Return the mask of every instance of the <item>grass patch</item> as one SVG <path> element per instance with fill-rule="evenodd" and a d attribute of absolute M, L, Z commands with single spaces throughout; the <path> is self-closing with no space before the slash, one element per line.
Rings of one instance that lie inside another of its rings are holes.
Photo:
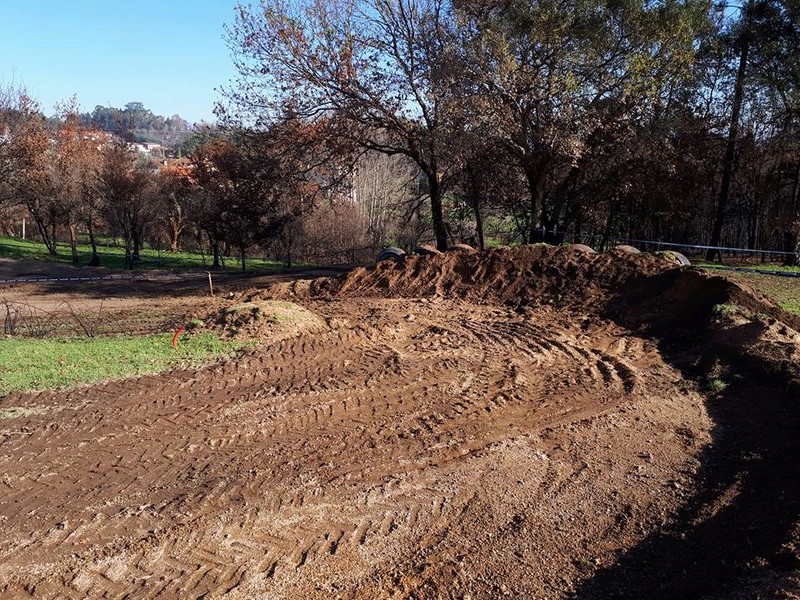
<path fill-rule="evenodd" d="M 780 302 L 779 303 L 784 310 L 792 314 L 800 315 L 800 298 L 796 298 L 792 299 L 788 299 Z"/>
<path fill-rule="evenodd" d="M 135 269 L 154 269 L 177 270 L 208 269 L 213 261 L 212 256 L 186 252 L 169 252 L 146 248 L 141 251 L 141 260 L 135 263 Z M 40 260 L 72 265 L 71 252 L 69 244 L 57 244 L 58 256 L 50 256 L 45 245 L 35 241 L 0 236 L 0 257 L 21 260 Z M 101 266 L 114 269 L 124 269 L 124 247 L 110 245 L 97 247 L 101 260 Z M 248 270 L 267 271 L 278 271 L 284 268 L 283 263 L 255 258 L 247 258 L 246 265 Z M 88 265 L 91 258 L 91 249 L 90 245 L 80 244 L 78 248 L 79 265 Z M 225 257 L 226 270 L 238 270 L 240 266 L 237 257 Z"/>
<path fill-rule="evenodd" d="M 250 302 L 238 304 L 225 309 L 225 313 L 230 315 L 239 316 L 247 314 L 251 315 L 257 319 L 261 318 L 262 307 L 257 304 Z"/>
<path fill-rule="evenodd" d="M 785 277 L 764 275 L 753 273 L 733 272 L 711 271 L 715 274 L 721 275 L 734 281 L 748 285 L 774 300 L 778 304 L 786 311 L 791 314 L 800 315 L 800 278 Z"/>
<path fill-rule="evenodd" d="M 716 394 L 720 394 L 728 388 L 728 384 L 724 380 L 720 378 L 713 378 L 708 381 L 710 391 Z"/>
<path fill-rule="evenodd" d="M 741 312 L 740 307 L 735 304 L 731 303 L 727 303 L 723 304 L 718 304 L 712 307 L 712 312 L 716 318 L 731 317 Z"/>
<path fill-rule="evenodd" d="M 742 269 L 746 269 L 754 271 L 769 271 L 795 273 L 800 273 L 800 266 L 785 266 L 780 264 L 768 263 L 746 263 L 724 264 L 708 262 L 697 262 L 692 264 L 695 266 L 705 268 L 715 271 L 721 271 L 720 267 L 729 267 Z"/>
<path fill-rule="evenodd" d="M 233 355 L 243 344 L 219 339 L 209 332 L 182 337 L 176 350 L 171 347 L 171 333 L 144 336 L 123 336 L 71 339 L 31 339 L 9 338 L 0 340 L 0 395 L 16 390 L 23 391 L 74 387 L 78 385 L 153 373 L 180 366 L 196 366 L 217 358 Z"/>

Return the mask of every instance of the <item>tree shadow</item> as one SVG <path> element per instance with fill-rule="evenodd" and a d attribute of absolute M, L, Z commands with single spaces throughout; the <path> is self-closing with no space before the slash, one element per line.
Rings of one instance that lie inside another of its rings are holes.
<path fill-rule="evenodd" d="M 21 282 L 16 287 L 12 285 L 7 286 L 9 296 L 20 296 L 19 290 L 24 290 L 26 294 L 61 294 L 90 299 L 117 298 L 135 297 L 140 298 L 155 298 L 167 296 L 175 298 L 207 295 L 209 291 L 208 282 L 208 275 L 206 271 L 197 271 L 173 273 L 145 271 L 107 277 L 103 279 L 89 280 L 78 277 L 66 277 L 49 280 L 42 279 L 36 282 Z M 346 271 L 351 267 L 318 267 L 314 268 L 299 268 L 272 273 L 256 272 L 216 271 L 211 272 L 215 293 L 218 297 L 232 291 L 239 291 L 280 281 L 292 281 L 312 279 L 320 277 L 334 277 Z"/>
<path fill-rule="evenodd" d="M 713 594 L 725 597 L 724 590 L 731 590 L 765 569 L 784 571 L 800 568 L 800 559 L 790 546 L 800 513 L 800 424 L 797 405 L 774 387 L 735 383 L 723 393 L 707 402 L 708 411 L 714 423 L 711 445 L 698 456 L 702 466 L 696 480 L 697 492 L 686 503 L 669 528 L 650 535 L 611 567 L 598 572 L 581 586 L 576 594 L 578 598 L 646 598 L 657 600 L 698 598 Z"/>
<path fill-rule="evenodd" d="M 711 315 L 721 300 L 739 300 L 736 288 L 721 295 L 720 281 L 714 281 L 713 292 L 680 298 L 687 284 L 672 275 L 644 279 L 613 302 L 609 315 L 622 324 L 648 333 L 658 344 L 663 356 L 688 378 L 705 380 L 711 376 L 711 367 L 728 369 L 729 387 L 707 396 L 706 407 L 713 422 L 712 441 L 697 457 L 701 464 L 694 483 L 694 493 L 677 513 L 671 525 L 653 533 L 623 555 L 613 566 L 600 570 L 576 589 L 575 598 L 646 598 L 656 600 L 725 597 L 748 590 L 756 579 L 773 577 L 800 569 L 800 389 L 794 370 L 781 369 L 762 356 L 747 355 L 765 327 L 748 323 L 734 332 L 735 345 L 716 343 Z"/>

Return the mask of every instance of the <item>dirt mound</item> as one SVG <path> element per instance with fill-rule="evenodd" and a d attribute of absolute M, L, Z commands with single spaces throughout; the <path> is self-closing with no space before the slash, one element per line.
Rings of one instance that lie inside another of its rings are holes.
<path fill-rule="evenodd" d="M 715 306 L 731 302 L 752 312 L 783 320 L 800 330 L 800 319 L 787 314 L 769 299 L 748 286 L 696 269 L 684 268 L 662 255 L 643 253 L 634 254 L 617 248 L 607 253 L 588 253 L 578 246 L 556 247 L 538 244 L 515 248 L 501 247 L 478 253 L 455 252 L 421 256 L 409 256 L 368 267 L 358 268 L 334 278 L 275 284 L 261 291 L 244 294 L 242 298 L 277 297 L 347 298 L 358 297 L 410 298 L 454 298 L 483 303 L 501 303 L 514 306 L 545 305 L 614 314 L 632 327 L 671 327 L 678 323 L 708 323 Z"/>
<path fill-rule="evenodd" d="M 609 292 L 643 275 L 659 273 L 676 266 L 659 257 L 644 254 L 632 255 L 621 252 L 589 254 L 579 248 L 546 246 L 542 244 L 511 248 L 494 248 L 479 253 L 451 252 L 438 255 L 410 256 L 398 261 L 381 263 L 372 267 L 358 268 L 337 278 L 277 285 L 265 290 L 268 296 L 406 297 L 449 297 L 481 302 L 499 302 L 511 304 L 546 304 L 586 306 L 604 302 Z"/>
<path fill-rule="evenodd" d="M 234 302 L 223 308 L 206 315 L 204 319 L 193 319 L 186 328 L 195 331 L 212 331 L 221 337 L 243 341 L 273 342 L 304 333 L 311 333 L 323 330 L 326 326 L 325 322 L 317 315 L 297 304 L 288 301 L 269 300 L 265 301 L 256 301 Z"/>

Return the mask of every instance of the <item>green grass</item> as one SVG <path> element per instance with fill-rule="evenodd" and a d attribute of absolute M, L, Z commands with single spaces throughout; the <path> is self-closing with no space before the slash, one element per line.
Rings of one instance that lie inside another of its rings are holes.
<path fill-rule="evenodd" d="M 712 311 L 715 317 L 720 319 L 726 317 L 730 317 L 736 314 L 741 312 L 741 308 L 735 304 L 729 303 L 723 304 L 718 304 L 712 307 Z"/>
<path fill-rule="evenodd" d="M 159 372 L 173 367 L 199 365 L 219 357 L 232 356 L 243 344 L 223 341 L 209 332 L 181 337 L 176 350 L 171 347 L 171 333 L 146 336 L 123 336 L 69 339 L 36 339 L 10 338 L 0 339 L 0 395 L 16 390 L 37 390 L 74 387 L 78 385 Z"/>
<path fill-rule="evenodd" d="M 748 285 L 769 297 L 790 314 L 800 315 L 800 278 L 765 275 L 754 273 L 710 270 L 714 274 L 721 275 L 735 281 Z"/>
<path fill-rule="evenodd" d="M 795 299 L 789 299 L 784 301 L 778 302 L 781 306 L 786 312 L 797 315 L 800 315 L 800 298 Z"/>
<path fill-rule="evenodd" d="M 693 263 L 693 266 L 719 271 L 720 270 L 725 270 L 718 267 L 731 267 L 756 271 L 796 272 L 800 273 L 800 266 L 785 266 L 780 264 L 766 263 L 748 263 L 724 264 L 704 262 Z"/>
<path fill-rule="evenodd" d="M 188 270 L 210 268 L 213 258 L 206 254 L 205 259 L 200 253 L 180 252 L 172 253 L 147 248 L 141 251 L 141 260 L 134 264 L 136 269 Z M 72 265 L 71 251 L 68 244 L 57 244 L 58 255 L 54 257 L 49 255 L 46 246 L 42 243 L 30 240 L 22 240 L 18 238 L 0 237 L 0 257 L 22 260 L 42 260 Z M 97 247 L 101 258 L 101 266 L 118 269 L 124 269 L 124 247 L 120 246 L 105 245 Z M 248 270 L 268 271 L 281 270 L 284 266 L 279 262 L 248 257 L 246 264 Z M 87 266 L 91 258 L 91 246 L 82 243 L 78 248 L 79 266 Z M 236 270 L 240 268 L 238 257 L 225 257 L 226 270 Z"/>
<path fill-rule="evenodd" d="M 713 378 L 708 381 L 709 389 L 714 393 L 719 394 L 723 392 L 727 389 L 728 385 L 723 379 L 719 378 Z"/>

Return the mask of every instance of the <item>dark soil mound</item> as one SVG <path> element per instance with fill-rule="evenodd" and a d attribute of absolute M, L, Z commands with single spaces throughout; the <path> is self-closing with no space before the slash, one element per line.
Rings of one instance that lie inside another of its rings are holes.
<path fill-rule="evenodd" d="M 762 314 L 787 321 L 795 328 L 800 328 L 799 320 L 786 314 L 769 299 L 750 288 L 696 269 L 682 268 L 664 257 L 647 253 L 633 254 L 621 250 L 592 254 L 573 246 L 557 247 L 540 244 L 514 248 L 500 247 L 477 253 L 456 252 L 419 256 L 407 256 L 397 261 L 383 262 L 371 267 L 357 268 L 339 277 L 277 284 L 267 289 L 266 297 L 308 296 L 315 297 L 402 297 L 412 298 L 437 297 L 459 298 L 475 302 L 502 303 L 521 306 L 547 304 L 586 311 L 608 312 L 637 329 L 644 327 L 672 327 L 677 324 L 704 323 L 711 317 L 715 306 L 730 303 L 745 307 L 753 314 Z"/>
<path fill-rule="evenodd" d="M 292 287 L 291 292 L 344 297 L 430 297 L 435 296 L 461 298 L 479 302 L 500 302 L 512 304 L 548 304 L 584 306 L 605 303 L 608 293 L 644 275 L 652 275 L 676 267 L 659 257 L 644 254 L 631 255 L 620 252 L 590 254 L 571 247 L 555 247 L 544 245 L 532 245 L 515 248 L 496 248 L 477 253 L 456 252 L 424 256 L 410 256 L 396 262 L 381 263 L 373 267 L 358 268 L 338 278 L 313 282 L 306 290 Z"/>

